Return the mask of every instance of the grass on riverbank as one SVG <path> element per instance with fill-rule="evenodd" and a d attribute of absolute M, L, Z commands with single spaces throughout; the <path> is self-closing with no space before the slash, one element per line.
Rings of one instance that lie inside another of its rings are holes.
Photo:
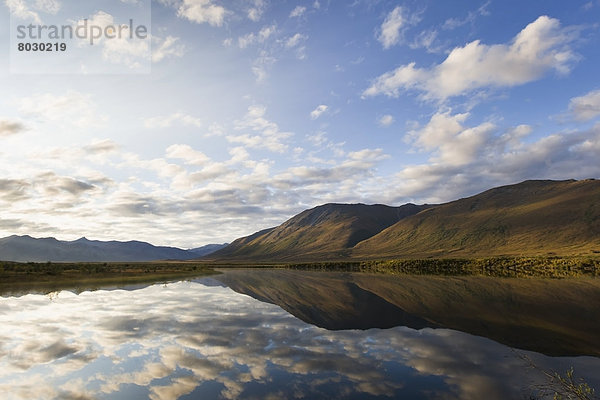
<path fill-rule="evenodd" d="M 21 284 L 52 282 L 83 281 L 130 282 L 155 280 L 204 275 L 215 273 L 213 268 L 280 268 L 297 270 L 358 272 L 417 275 L 483 276 L 524 278 L 529 277 L 560 278 L 577 277 L 600 277 L 600 257 L 496 257 L 472 259 L 411 259 L 293 263 L 205 263 L 201 262 L 99 263 L 34 263 L 0 262 L 0 285 Z"/>
<path fill-rule="evenodd" d="M 0 262 L 0 292 L 18 290 L 22 288 L 59 288 L 75 286 L 89 288 L 98 287 L 106 285 L 121 285 L 165 281 L 208 275 L 217 273 L 205 265 L 197 263 L 179 263 L 173 262 L 153 263 L 33 263 Z"/>

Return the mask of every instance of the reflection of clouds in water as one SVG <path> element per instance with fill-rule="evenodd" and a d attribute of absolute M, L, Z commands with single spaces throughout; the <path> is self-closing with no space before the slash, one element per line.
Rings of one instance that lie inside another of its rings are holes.
<path fill-rule="evenodd" d="M 189 393 L 210 398 L 266 398 L 295 397 L 323 398 L 351 396 L 394 396 L 474 399 L 486 396 L 489 400 L 521 396 L 522 376 L 528 372 L 509 349 L 489 340 L 447 330 L 431 330 L 415 331 L 407 328 L 361 331 L 328 331 L 305 324 L 274 305 L 260 302 L 222 287 L 209 287 L 193 283 L 178 283 L 165 286 L 157 285 L 133 292 L 123 291 L 86 292 L 77 296 L 63 291 L 51 298 L 31 295 L 0 300 L 0 391 L 15 399 L 82 398 L 104 397 L 134 387 L 144 397 L 155 399 L 176 399 Z M 562 360 L 564 369 L 573 364 L 577 370 L 598 371 L 599 360 L 587 357 Z M 536 355 L 534 360 L 544 365 L 556 360 Z"/>

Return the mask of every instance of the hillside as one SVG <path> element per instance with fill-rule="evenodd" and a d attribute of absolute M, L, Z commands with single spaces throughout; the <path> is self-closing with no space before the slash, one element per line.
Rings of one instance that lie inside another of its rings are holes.
<path fill-rule="evenodd" d="M 190 251 L 172 247 L 157 247 L 145 242 L 133 241 L 124 242 L 114 241 L 96 241 L 83 238 L 73 241 L 60 241 L 54 238 L 42 238 L 38 239 L 27 235 L 23 236 L 14 235 L 0 239 L 0 260 L 7 261 L 30 262 L 44 262 L 48 261 L 57 262 L 98 262 L 121 261 L 135 262 L 159 260 L 187 260 L 199 257 L 198 249 Z"/>
<path fill-rule="evenodd" d="M 407 204 L 399 207 L 357 204 L 326 204 L 303 212 L 280 225 L 237 240 L 225 248 L 210 255 L 210 260 L 271 262 L 284 261 L 318 261 L 351 259 L 477 257 L 504 255 L 528 256 L 543 255 L 600 255 L 600 181 L 590 179 L 579 181 L 526 181 L 518 184 L 498 187 L 470 197 L 435 206 Z"/>
<path fill-rule="evenodd" d="M 326 204 L 305 211 L 285 222 L 280 226 L 258 232 L 250 236 L 238 239 L 225 248 L 212 254 L 210 258 L 225 260 L 231 259 L 244 260 L 279 261 L 292 260 L 314 260 L 342 258 L 348 257 L 350 249 L 358 243 L 371 237 L 404 218 L 422 211 L 428 207 L 409 204 L 398 207 L 392 207 L 384 205 L 342 204 Z"/>
<path fill-rule="evenodd" d="M 409 218 L 404 219 L 354 247 L 352 254 L 355 258 L 409 257 L 461 257 L 503 255 L 529 255 L 552 254 L 566 255 L 581 254 L 595 254 L 600 252 L 600 181 L 594 180 L 571 181 L 526 181 L 518 184 L 495 188 L 474 196 L 433 207 Z"/>
<path fill-rule="evenodd" d="M 208 255 L 225 247 L 230 244 L 226 243 L 222 243 L 224 244 L 210 244 L 196 248 L 188 249 L 187 251 L 195 254 L 196 257 L 200 257 Z"/>

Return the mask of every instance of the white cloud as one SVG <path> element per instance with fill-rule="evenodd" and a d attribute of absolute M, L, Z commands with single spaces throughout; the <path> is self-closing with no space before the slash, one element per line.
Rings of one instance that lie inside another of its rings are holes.
<path fill-rule="evenodd" d="M 328 106 L 326 105 L 318 105 L 310 114 L 310 118 L 314 120 L 318 119 L 318 118 L 328 110 Z"/>
<path fill-rule="evenodd" d="M 290 13 L 289 17 L 291 18 L 295 18 L 300 17 L 306 12 L 306 7 L 302 6 L 296 6 Z M 317 7 L 316 7 L 314 8 L 319 8 Z"/>
<path fill-rule="evenodd" d="M 267 5 L 265 0 L 254 0 L 252 6 L 248 9 L 247 14 L 248 18 L 253 21 L 255 22 L 259 21 L 262 17 L 262 15 L 263 15 Z"/>
<path fill-rule="evenodd" d="M 160 116 L 148 118 L 144 121 L 144 126 L 147 128 L 168 128 L 173 126 L 177 124 L 184 126 L 189 126 L 198 128 L 202 127 L 202 121 L 198 118 L 192 116 L 188 114 L 180 112 L 176 112 L 166 116 Z"/>
<path fill-rule="evenodd" d="M 487 9 L 491 3 L 491 0 L 489 0 L 481 6 L 475 11 L 470 11 L 464 19 L 454 18 L 447 19 L 442 26 L 443 29 L 450 30 L 454 29 L 467 24 L 472 23 L 480 16 L 488 16 L 491 14 Z"/>
<path fill-rule="evenodd" d="M 183 160 L 186 164 L 191 165 L 195 165 L 200 166 L 205 165 L 211 160 L 205 154 L 199 151 L 195 150 L 189 145 L 175 144 L 168 147 L 166 151 L 166 157 L 168 158 L 179 159 Z"/>
<path fill-rule="evenodd" d="M 434 155 L 432 161 L 454 166 L 463 165 L 467 164 L 475 160 L 481 151 L 497 128 L 491 123 L 487 122 L 472 128 L 466 128 L 462 123 L 468 118 L 469 114 L 465 113 L 452 115 L 448 111 L 443 113 L 439 112 L 432 116 L 430 120 L 426 126 L 419 130 L 411 131 L 408 136 L 413 138 L 416 145 L 419 147 L 429 151 L 434 151 Z"/>
<path fill-rule="evenodd" d="M 271 26 L 266 26 L 261 29 L 256 33 L 250 33 L 245 35 L 238 38 L 238 46 L 241 48 L 245 48 L 251 45 L 258 43 L 263 43 L 269 39 L 277 30 L 276 25 L 269 25 Z"/>
<path fill-rule="evenodd" d="M 597 155 L 600 150 L 600 123 L 585 131 L 554 133 L 536 140 L 531 140 L 532 126 L 522 125 L 507 129 L 504 133 L 499 134 L 499 129 L 492 124 L 484 123 L 471 127 L 465 125 L 468 114 L 457 114 L 453 115 L 448 112 L 437 112 L 423 128 L 412 131 L 409 138 L 417 149 L 429 151 L 431 155 L 427 163 L 406 166 L 393 178 L 389 179 L 388 189 L 382 190 L 387 193 L 397 193 L 402 195 L 386 202 L 401 202 L 409 198 L 419 198 L 421 202 L 443 202 L 485 190 L 491 187 L 514 183 L 528 179 L 582 179 L 600 176 L 600 166 L 597 162 Z"/>
<path fill-rule="evenodd" d="M 217 123 L 213 123 L 209 126 L 208 131 L 205 135 L 206 137 L 217 136 L 224 136 L 225 134 L 225 128 L 221 125 Z"/>
<path fill-rule="evenodd" d="M 33 7 L 37 10 L 40 11 L 50 14 L 54 15 L 55 14 L 59 11 L 62 5 L 60 1 L 54 0 L 35 0 Z"/>
<path fill-rule="evenodd" d="M 81 128 L 87 128 L 96 127 L 106 119 L 97 113 L 95 104 L 89 95 L 74 91 L 70 91 L 62 95 L 55 95 L 50 93 L 38 94 L 23 98 L 18 101 L 19 111 L 27 115 L 38 118 L 43 122 L 53 122 L 62 125 L 74 125 Z"/>
<path fill-rule="evenodd" d="M 380 33 L 378 37 L 379 42 L 383 45 L 384 49 L 387 49 L 397 44 L 401 39 L 401 30 L 406 23 L 406 19 L 404 15 L 404 9 L 400 6 L 395 7 L 386 17 L 380 28 Z"/>
<path fill-rule="evenodd" d="M 235 122 L 235 129 L 241 131 L 249 129 L 258 134 L 253 135 L 249 134 L 230 135 L 225 138 L 231 143 L 237 143 L 245 145 L 251 148 L 264 148 L 273 152 L 282 153 L 288 150 L 288 145 L 283 142 L 293 134 L 286 132 L 281 132 L 277 124 L 268 120 L 265 118 L 266 110 L 264 106 L 257 105 L 255 106 L 250 106 L 246 115 L 242 120 Z"/>
<path fill-rule="evenodd" d="M 562 74 L 569 73 L 570 65 L 576 57 L 568 45 L 576 36 L 567 29 L 561 27 L 558 20 L 546 16 L 542 16 L 527 26 L 508 44 L 486 45 L 477 40 L 467 44 L 463 47 L 455 48 L 442 63 L 429 69 L 416 67 L 414 62 L 397 68 L 378 77 L 369 88 L 363 92 L 363 96 L 373 96 L 382 94 L 392 97 L 398 97 L 401 90 L 417 90 L 423 92 L 426 99 L 445 99 L 449 97 L 461 95 L 474 90 L 497 87 L 509 87 L 523 84 L 541 78 L 550 70 L 554 70 Z"/>
<path fill-rule="evenodd" d="M 600 90 L 594 90 L 582 96 L 571 99 L 569 106 L 569 109 L 575 118 L 580 121 L 585 121 L 590 120 L 600 115 Z"/>
<path fill-rule="evenodd" d="M 200 23 L 207 23 L 213 26 L 222 26 L 228 12 L 224 7 L 213 4 L 212 0 L 183 0 L 178 9 L 178 16 L 183 17 L 193 22 Z"/>
<path fill-rule="evenodd" d="M 426 30 L 417 35 L 409 45 L 413 49 L 425 48 L 429 53 L 439 53 L 442 49 L 440 45 L 436 46 L 435 44 L 438 34 L 437 30 Z"/>
<path fill-rule="evenodd" d="M 263 49 L 259 55 L 253 62 L 252 71 L 255 76 L 257 82 L 261 83 L 265 81 L 267 77 L 267 71 L 271 65 L 272 65 L 278 60 Z"/>
<path fill-rule="evenodd" d="M 20 19 L 32 21 L 37 24 L 41 24 L 42 22 L 39 14 L 31 9 L 31 5 L 24 0 L 5 0 L 5 3 L 9 9 L 10 13 L 14 16 Z"/>
<path fill-rule="evenodd" d="M 105 37 L 95 39 L 94 45 L 101 46 L 103 58 L 108 61 L 114 64 L 121 64 L 133 69 L 137 69 L 141 68 L 144 62 L 148 62 L 151 58 L 151 47 L 150 43 L 151 37 L 149 33 L 145 39 L 139 38 L 130 38 L 128 34 L 122 35 L 109 39 Z M 85 20 L 81 20 L 77 21 L 76 26 L 82 26 L 86 24 L 93 25 L 101 27 L 103 31 L 108 27 L 117 25 L 114 16 L 105 12 L 100 10 Z M 80 46 L 84 45 L 91 39 L 80 39 Z"/>
<path fill-rule="evenodd" d="M 307 36 L 299 33 L 296 33 L 296 34 L 288 38 L 285 42 L 285 47 L 287 48 L 291 48 L 295 47 L 303 41 L 307 39 Z"/>
<path fill-rule="evenodd" d="M 104 41 L 103 54 L 104 59 L 112 63 L 125 65 L 133 69 L 140 69 L 145 61 L 151 60 L 153 55 L 151 54 L 149 41 L 145 40 L 139 40 L 135 39 L 122 38 Z"/>
<path fill-rule="evenodd" d="M 85 19 L 81 19 L 76 22 L 75 27 L 83 27 L 88 25 L 92 25 L 100 27 L 103 31 L 109 26 L 115 26 L 114 16 L 101 10 Z M 105 36 L 100 38 L 96 39 L 94 43 L 99 43 L 106 40 Z M 79 39 L 83 42 L 86 42 L 90 39 Z"/>
<path fill-rule="evenodd" d="M 386 114 L 379 118 L 378 123 L 382 126 L 387 127 L 393 124 L 394 122 L 394 118 L 392 115 Z"/>
<path fill-rule="evenodd" d="M 84 150 L 90 154 L 95 154 L 112 153 L 118 151 L 119 147 L 115 142 L 109 139 L 102 140 L 97 140 L 88 145 L 83 147 Z"/>
<path fill-rule="evenodd" d="M 182 57 L 185 53 L 186 49 L 184 44 L 178 44 L 179 38 L 170 36 L 170 35 L 163 39 L 157 37 L 153 37 L 154 45 L 152 51 L 152 62 L 159 62 L 164 59 L 168 57 Z"/>

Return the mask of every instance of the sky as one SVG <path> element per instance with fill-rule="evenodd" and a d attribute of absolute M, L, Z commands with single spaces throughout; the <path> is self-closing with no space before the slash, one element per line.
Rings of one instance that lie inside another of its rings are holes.
<path fill-rule="evenodd" d="M 438 203 L 469 196 L 493 187 L 533 179 L 600 179 L 600 23 L 600 1 L 448 1 L 320 0 L 316 1 L 222 0 L 4 0 L 0 10 L 0 126 L 0 236 L 19 234 L 62 239 L 139 240 L 184 248 L 226 242 L 281 223 L 301 211 L 325 203 Z M 17 52 L 18 44 L 37 40 L 17 38 L 17 26 L 82 25 L 85 20 L 103 29 L 131 22 L 148 28 L 146 38 L 100 38 L 92 45 L 88 39 L 52 40 L 67 45 L 66 52 Z"/>

